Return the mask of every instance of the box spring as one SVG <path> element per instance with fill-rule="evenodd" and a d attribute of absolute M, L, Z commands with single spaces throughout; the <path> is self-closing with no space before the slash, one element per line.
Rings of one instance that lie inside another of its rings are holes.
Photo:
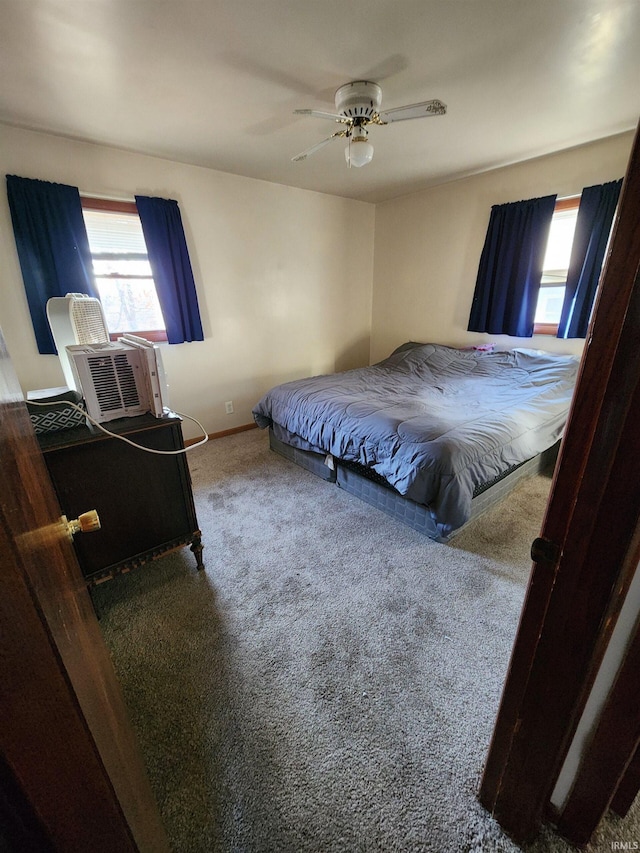
<path fill-rule="evenodd" d="M 465 525 L 452 532 L 449 537 L 442 537 L 428 507 L 406 498 L 374 471 L 356 463 L 334 459 L 334 470 L 326 465 L 325 455 L 292 447 L 276 437 L 269 428 L 270 448 L 309 471 L 332 483 L 414 529 L 440 542 L 445 542 L 461 531 Z M 559 447 L 558 443 L 537 456 L 509 469 L 489 483 L 480 485 L 475 489 L 471 507 L 471 515 L 467 524 L 504 497 L 524 478 L 546 471 L 553 471 Z"/>
<path fill-rule="evenodd" d="M 270 427 L 269 432 L 270 448 L 280 455 L 329 482 L 336 483 L 336 470 L 331 468 L 325 464 L 326 454 L 317 453 L 312 451 L 302 450 L 287 444 L 276 437 L 272 429 Z"/>

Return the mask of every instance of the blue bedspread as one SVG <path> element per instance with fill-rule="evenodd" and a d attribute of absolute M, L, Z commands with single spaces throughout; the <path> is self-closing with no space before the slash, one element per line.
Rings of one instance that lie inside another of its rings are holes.
<path fill-rule="evenodd" d="M 579 363 L 577 358 L 518 349 L 494 352 L 466 351 L 433 344 L 414 344 L 402 346 L 387 359 L 371 367 L 293 381 L 269 390 L 252 412 L 259 427 L 273 426 L 277 436 L 293 445 L 370 466 L 402 494 L 429 507 L 444 536 L 463 524 L 469 518 L 474 488 L 553 445 L 561 435 L 568 414 Z"/>

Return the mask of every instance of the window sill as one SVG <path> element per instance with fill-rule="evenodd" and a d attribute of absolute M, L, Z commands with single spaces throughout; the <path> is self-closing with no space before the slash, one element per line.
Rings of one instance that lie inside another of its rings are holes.
<path fill-rule="evenodd" d="M 534 323 L 533 335 L 543 335 L 556 337 L 558 330 L 558 324 L 548 323 Z"/>

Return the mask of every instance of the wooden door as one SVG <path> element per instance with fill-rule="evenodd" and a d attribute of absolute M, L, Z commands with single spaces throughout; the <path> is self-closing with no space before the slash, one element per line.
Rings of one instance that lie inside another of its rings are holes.
<path fill-rule="evenodd" d="M 132 730 L 128 721 L 122 695 L 52 489 L 6 348 L 0 331 L 0 630 L 3 642 L 0 660 L 0 817 L 4 817 L 0 840 L 8 850 L 89 851 L 93 853 L 125 853 L 129 851 L 165 851 L 169 849 Z"/>
<path fill-rule="evenodd" d="M 537 832 L 605 651 L 631 579 L 640 559 L 640 429 L 640 131 L 636 135 L 622 191 L 618 215 L 594 315 L 587 339 L 572 408 L 564 438 L 498 716 L 480 790 L 481 801 L 517 841 L 526 841 Z"/>

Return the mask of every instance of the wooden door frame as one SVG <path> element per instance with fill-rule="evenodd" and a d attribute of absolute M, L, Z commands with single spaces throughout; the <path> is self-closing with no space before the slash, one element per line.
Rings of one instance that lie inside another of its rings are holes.
<path fill-rule="evenodd" d="M 526 842 L 537 832 L 605 651 L 640 554 L 636 534 L 640 495 L 625 493 L 624 476 L 633 481 L 632 459 L 620 439 L 633 433 L 633 411 L 638 405 L 640 362 L 640 129 L 636 134 L 622 190 L 619 209 L 594 316 L 588 334 L 571 411 L 556 470 L 540 538 L 547 541 L 546 556 L 534 563 L 479 794 L 480 800 L 517 842 Z"/>
<path fill-rule="evenodd" d="M 620 817 L 625 817 L 640 789 L 640 745 L 632 757 L 619 783 L 613 798 L 610 803 L 610 809 Z"/>
<path fill-rule="evenodd" d="M 562 811 L 558 824 L 558 830 L 562 836 L 578 846 L 586 845 L 612 802 L 622 781 L 628 779 L 627 770 L 632 765 L 640 740 L 640 703 L 638 695 L 638 673 L 640 669 L 640 626 L 637 624 L 615 680 L 589 743 L 577 777 Z M 639 790 L 636 778 L 635 793 Z"/>

